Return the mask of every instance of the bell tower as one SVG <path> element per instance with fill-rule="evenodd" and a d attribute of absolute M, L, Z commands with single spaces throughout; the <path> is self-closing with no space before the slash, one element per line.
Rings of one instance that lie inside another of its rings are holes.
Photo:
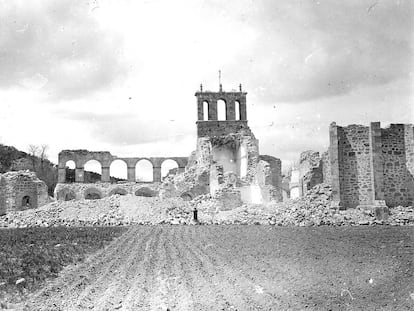
<path fill-rule="evenodd" d="M 244 128 L 248 129 L 247 123 L 246 104 L 246 98 L 247 92 L 243 92 L 241 84 L 239 86 L 239 90 L 227 92 L 223 90 L 222 86 L 220 83 L 218 92 L 204 91 L 202 85 L 200 85 L 200 90 L 195 93 L 197 100 L 197 127 L 198 137 L 205 137 L 222 136 L 237 132 Z M 223 101 L 225 106 L 225 118 L 221 120 L 218 119 L 218 101 Z"/>

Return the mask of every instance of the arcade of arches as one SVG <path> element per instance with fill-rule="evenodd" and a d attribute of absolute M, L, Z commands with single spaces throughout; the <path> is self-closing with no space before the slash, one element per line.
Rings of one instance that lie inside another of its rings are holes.
<path fill-rule="evenodd" d="M 110 154 L 109 152 L 90 152 L 86 150 L 65 150 L 59 153 L 58 178 L 58 183 L 75 182 L 85 182 L 85 172 L 92 172 L 101 175 L 100 179 L 95 181 L 110 182 L 113 177 L 131 182 L 160 182 L 168 173 L 170 169 L 176 168 L 180 174 L 184 170 L 189 158 L 185 157 L 149 157 L 119 158 Z M 67 170 L 67 168 L 72 168 L 72 170 Z"/>

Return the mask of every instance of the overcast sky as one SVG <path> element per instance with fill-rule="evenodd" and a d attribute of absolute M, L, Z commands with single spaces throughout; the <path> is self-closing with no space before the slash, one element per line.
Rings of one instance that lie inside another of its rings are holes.
<path fill-rule="evenodd" d="M 29 144 L 49 144 L 49 158 L 56 163 L 58 152 L 63 149 L 107 150 L 118 156 L 188 156 L 196 145 L 196 99 L 194 95 L 202 82 L 205 89 L 218 90 L 218 70 L 222 71 L 223 90 L 236 89 L 240 82 L 247 93 L 247 113 L 249 124 L 260 143 L 260 152 L 281 158 L 285 166 L 298 158 L 300 152 L 309 149 L 324 151 L 328 146 L 328 127 L 333 120 L 342 125 L 380 121 L 384 127 L 390 123 L 414 123 L 413 44 L 413 3 L 407 0 L 287 1 L 218 0 L 76 1 L 70 0 L 48 1 L 18 1 L 0 0 L 0 142 L 26 151 Z"/>

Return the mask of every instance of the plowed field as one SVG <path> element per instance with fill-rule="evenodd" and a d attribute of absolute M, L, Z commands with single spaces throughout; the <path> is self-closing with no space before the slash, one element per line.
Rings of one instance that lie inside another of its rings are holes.
<path fill-rule="evenodd" d="M 414 304 L 414 228 L 405 227 L 283 228 L 267 226 L 136 226 L 114 241 L 110 245 L 81 264 L 69 267 L 43 289 L 30 297 L 25 306 L 28 310 L 238 310 L 414 310 Z"/>

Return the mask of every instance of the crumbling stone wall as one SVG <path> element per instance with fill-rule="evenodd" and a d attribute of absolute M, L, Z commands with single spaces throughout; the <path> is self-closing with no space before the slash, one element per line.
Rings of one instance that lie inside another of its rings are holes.
<path fill-rule="evenodd" d="M 247 124 L 246 111 L 246 93 L 241 91 L 237 92 L 223 92 L 221 88 L 219 92 L 205 92 L 201 90 L 195 94 L 197 98 L 197 111 L 198 119 L 196 123 L 198 136 L 197 143 L 197 149 L 191 156 L 184 173 L 176 176 L 174 180 L 175 188 L 187 198 L 193 198 L 198 195 L 208 193 L 215 199 L 227 202 L 225 208 L 240 204 L 242 196 L 246 201 L 253 197 L 252 193 L 262 201 L 263 197 L 267 200 L 273 199 L 282 200 L 281 179 L 281 165 L 280 160 L 269 156 L 264 156 L 260 159 L 258 142 Z M 223 100 L 226 108 L 226 120 L 217 120 L 217 100 Z M 208 117 L 205 122 L 203 106 L 206 102 L 208 106 Z M 240 104 L 239 116 L 236 115 L 236 103 Z"/>
<path fill-rule="evenodd" d="M 331 179 L 331 165 L 328 151 L 326 151 L 322 154 L 321 158 L 322 166 L 323 182 L 327 184 L 331 184 L 332 180 Z"/>
<path fill-rule="evenodd" d="M 47 185 L 43 181 L 39 180 L 34 172 L 26 171 L 14 171 L 12 172 L 8 172 L 2 175 L 0 179 L 1 186 L 0 201 L 0 212 L 3 213 L 14 210 L 23 210 L 31 208 L 36 208 L 49 202 L 48 189 Z"/>
<path fill-rule="evenodd" d="M 303 195 L 309 190 L 314 187 L 314 186 L 323 182 L 323 175 L 321 159 L 319 152 L 311 151 L 313 150 L 309 150 L 301 153 L 300 157 L 299 162 L 300 190 L 301 195 Z"/>
<path fill-rule="evenodd" d="M 295 198 L 303 196 L 311 189 L 318 184 L 325 182 L 324 179 L 324 174 L 327 174 L 324 171 L 323 159 L 319 153 L 311 150 L 308 150 L 301 153 L 297 167 L 291 170 L 289 178 L 289 187 L 291 198 Z"/>
<path fill-rule="evenodd" d="M 223 136 L 228 135 L 234 133 L 241 132 L 239 131 L 248 129 L 247 121 L 197 121 L 197 133 L 198 137 L 202 137 Z"/>
<path fill-rule="evenodd" d="M 340 149 L 339 158 L 341 162 L 339 175 L 341 179 L 340 186 L 340 190 L 342 194 L 341 202 L 344 206 L 351 207 L 355 207 L 359 205 L 366 205 L 372 203 L 372 188 L 373 186 L 370 171 L 370 155 L 369 132 L 369 128 L 361 125 L 350 125 L 350 126 L 339 129 L 339 139 Z"/>
<path fill-rule="evenodd" d="M 414 144 L 413 125 L 391 124 L 389 128 L 381 129 L 379 122 L 372 122 L 369 127 L 360 125 L 352 125 L 345 127 L 338 126 L 333 122 L 330 127 L 330 137 L 329 160 L 331 168 L 331 181 L 334 201 L 344 208 L 360 206 L 367 207 L 386 204 L 390 207 L 401 205 L 405 206 L 412 205 L 414 200 L 413 162 Z"/>
<path fill-rule="evenodd" d="M 383 184 L 384 198 L 388 206 L 391 207 L 399 205 L 410 205 L 413 201 L 413 177 L 412 170 L 410 170 L 411 163 L 406 159 L 412 157 L 413 149 L 412 141 L 408 138 L 410 134 L 410 126 L 406 126 L 403 124 L 392 124 L 389 128 L 381 129 L 382 154 L 383 166 Z"/>
<path fill-rule="evenodd" d="M 275 200 L 279 202 L 283 201 L 282 173 L 281 172 L 281 160 L 272 156 L 266 155 L 260 155 L 259 158 L 260 160 L 258 166 L 256 177 L 258 181 L 259 185 L 262 190 L 262 197 L 264 198 L 264 202 L 268 202 L 272 200 Z"/>
<path fill-rule="evenodd" d="M 54 198 L 60 201 L 77 200 L 99 198 L 107 197 L 115 194 L 124 195 L 128 194 L 133 195 L 139 195 L 148 196 L 148 192 L 157 197 L 160 190 L 160 185 L 157 183 L 148 183 L 144 185 L 139 183 L 123 182 L 125 183 L 104 183 L 75 183 L 65 184 L 61 183 L 56 186 L 54 193 Z"/>

